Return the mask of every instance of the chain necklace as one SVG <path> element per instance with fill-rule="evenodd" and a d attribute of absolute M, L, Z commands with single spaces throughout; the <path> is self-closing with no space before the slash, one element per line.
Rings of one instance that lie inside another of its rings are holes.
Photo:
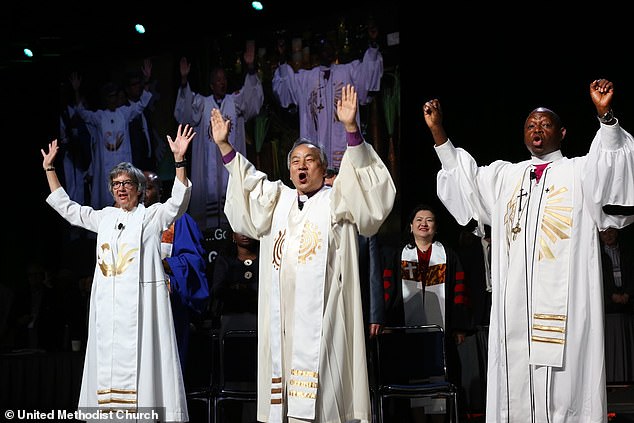
<path fill-rule="evenodd" d="M 528 207 L 530 196 L 532 189 L 532 185 L 527 193 L 523 188 L 526 174 L 526 171 L 531 167 L 527 167 L 524 171 L 522 178 L 520 189 L 518 196 L 518 208 L 516 224 L 513 227 L 511 231 L 513 235 L 512 236 L 513 241 L 516 240 L 517 235 L 521 232 L 521 227 L 520 225 L 521 219 L 524 214 L 524 212 Z M 523 196 L 527 196 L 525 205 L 524 203 L 524 209 L 522 206 Z"/>

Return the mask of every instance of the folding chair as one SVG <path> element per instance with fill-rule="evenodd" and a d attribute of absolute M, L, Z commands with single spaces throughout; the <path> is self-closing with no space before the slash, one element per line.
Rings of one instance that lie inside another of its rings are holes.
<path fill-rule="evenodd" d="M 458 423 L 458 388 L 449 381 L 446 366 L 445 339 L 443 328 L 437 325 L 421 325 L 419 326 L 401 326 L 385 327 L 382 333 L 375 338 L 376 368 L 376 382 L 373 388 L 377 407 L 379 422 L 390 421 L 384 419 L 384 400 L 390 398 L 418 398 L 445 399 L 451 423 Z"/>
<path fill-rule="evenodd" d="M 214 423 L 220 423 L 221 409 L 222 403 L 226 401 L 254 402 L 257 398 L 257 331 L 253 329 L 229 329 L 220 334 L 219 369 L 218 379 L 213 391 L 214 413 Z"/>

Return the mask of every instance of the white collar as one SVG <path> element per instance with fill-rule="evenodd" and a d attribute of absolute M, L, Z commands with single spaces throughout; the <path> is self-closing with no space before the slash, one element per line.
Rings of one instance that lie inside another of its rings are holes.
<path fill-rule="evenodd" d="M 531 156 L 531 163 L 534 164 L 542 164 L 552 162 L 560 159 L 563 158 L 563 153 L 562 155 L 561 150 L 557 150 L 550 153 L 546 154 L 542 156 Z"/>

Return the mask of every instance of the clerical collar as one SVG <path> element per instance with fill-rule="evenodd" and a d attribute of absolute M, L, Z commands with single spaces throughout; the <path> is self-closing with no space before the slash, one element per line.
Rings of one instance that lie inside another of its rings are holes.
<path fill-rule="evenodd" d="M 331 188 L 326 185 L 322 185 L 319 189 L 309 193 L 301 194 L 300 195 L 298 191 L 298 206 L 301 211 L 305 202 L 314 195 L 327 187 Z"/>
<path fill-rule="evenodd" d="M 298 198 L 298 206 L 299 210 L 302 210 L 305 202 L 307 201 L 309 197 L 306 195 L 299 195 Z"/>
<path fill-rule="evenodd" d="M 550 153 L 546 154 L 542 156 L 531 156 L 531 163 L 535 165 L 547 163 L 555 161 L 560 159 L 563 158 L 563 153 L 562 155 L 561 150 L 557 150 Z"/>

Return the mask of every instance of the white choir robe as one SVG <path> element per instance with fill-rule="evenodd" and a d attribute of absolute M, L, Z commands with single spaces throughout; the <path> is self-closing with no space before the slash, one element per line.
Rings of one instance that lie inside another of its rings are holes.
<path fill-rule="evenodd" d="M 204 96 L 192 91 L 189 84 L 185 87 L 179 87 L 174 112 L 175 119 L 181 124 L 190 124 L 197 134 L 192 141 L 191 160 L 191 178 L 194 183 L 189 213 L 203 231 L 223 223 L 222 209 L 224 201 L 228 177 L 223 165 L 221 155 L 211 136 L 210 122 L 211 112 L 214 108 L 219 108 L 224 118 L 231 120 L 231 129 L 229 135 L 229 141 L 235 150 L 246 156 L 246 144 L 245 123 L 258 114 L 262 106 L 264 97 L 262 85 L 257 74 L 246 74 L 243 86 L 238 92 L 227 94 L 219 106 L 213 96 Z"/>
<path fill-rule="evenodd" d="M 378 48 L 369 47 L 364 54 L 363 61 L 356 60 L 343 64 L 333 64 L 327 67 L 317 66 L 311 69 L 301 69 L 296 73 L 289 64 L 282 64 L 275 70 L 272 82 L 273 93 L 281 106 L 285 108 L 293 104 L 297 106 L 299 114 L 299 135 L 308 139 L 322 148 L 329 160 L 330 167 L 340 167 L 340 163 L 347 146 L 345 129 L 336 116 L 336 103 L 341 97 L 341 89 L 347 84 L 352 84 L 357 90 L 359 105 L 369 104 L 372 98 L 370 92 L 380 91 L 380 84 L 383 73 L 383 58 Z M 357 113 L 357 123 L 360 127 L 360 117 Z M 327 80 L 324 72 L 329 72 Z"/>
<path fill-rule="evenodd" d="M 480 168 L 469 154 L 448 141 L 435 149 L 443 165 L 437 176 L 437 194 L 451 213 L 462 226 L 473 218 L 481 225 L 490 224 L 492 233 L 492 304 L 489 343 L 486 419 L 490 422 L 606 422 L 607 418 L 604 354 L 603 297 L 598 231 L 610 226 L 622 227 L 632 222 L 634 216 L 613 216 L 603 213 L 602 206 L 607 204 L 634 205 L 634 139 L 617 124 L 613 126 L 601 125 L 586 156 L 567 159 L 558 151 L 518 163 L 496 161 Z M 532 165 L 551 162 L 538 183 L 531 176 Z M 519 221 L 521 229 L 514 240 L 512 229 Z"/>
<path fill-rule="evenodd" d="M 376 233 L 392 208 L 396 191 L 388 170 L 370 145 L 365 143 L 348 148 L 341 164 L 340 173 L 332 188 L 325 188 L 306 201 L 303 210 L 322 207 L 330 217 L 327 247 L 327 264 L 323 297 L 323 313 L 319 351 L 318 387 L 314 421 L 324 423 L 337 423 L 357 419 L 361 422 L 370 422 L 371 415 L 358 265 L 358 235 L 370 236 Z M 258 379 L 257 420 L 268 423 L 271 400 L 271 317 L 272 263 L 276 253 L 274 242 L 277 231 L 273 227 L 274 212 L 278 209 L 290 210 L 288 219 L 292 233 L 306 221 L 298 211 L 296 190 L 288 187 L 280 181 L 268 181 L 266 175 L 258 170 L 239 153 L 226 167 L 230 173 L 225 211 L 233 230 L 260 240 L 258 324 Z M 312 274 L 296 274 L 292 264 L 282 264 L 280 285 L 283 293 L 281 300 L 282 318 L 287 323 L 293 320 L 295 298 L 291 293 L 299 283 L 319 283 L 311 279 Z M 282 263 L 290 263 L 299 252 L 297 240 L 291 241 Z M 287 332 L 283 352 L 288 355 L 290 350 L 288 343 L 300 336 Z M 285 369 L 288 375 L 290 358 L 286 356 Z M 292 323 L 285 328 L 292 331 Z M 294 388 L 287 385 L 283 390 Z"/>
<path fill-rule="evenodd" d="M 94 137 L 94 143 L 92 147 L 92 159 L 90 167 L 90 172 L 92 180 L 91 187 L 91 206 L 95 209 L 100 209 L 113 204 L 112 195 L 108 186 L 109 174 L 113 167 L 122 162 L 132 162 L 131 142 L 129 132 L 129 122 L 142 113 L 153 96 L 149 91 L 144 90 L 138 102 L 118 107 L 114 110 L 104 109 L 93 111 L 86 109 L 82 103 L 78 105 L 76 110 L 84 121 L 95 130 L 90 132 Z"/>
<path fill-rule="evenodd" d="M 176 178 L 173 186 L 171 198 L 164 203 L 157 203 L 147 208 L 142 203 L 130 212 L 111 206 L 98 210 L 72 202 L 62 187 L 47 196 L 47 202 L 71 224 L 97 233 L 97 262 L 93 279 L 90 302 L 88 336 L 81 389 L 78 408 L 85 413 L 93 413 L 98 409 L 152 409 L 164 414 L 164 421 L 188 422 L 188 413 L 183 379 L 180 364 L 167 283 L 161 259 L 161 233 L 186 210 L 191 190 L 191 182 L 187 187 Z"/>

